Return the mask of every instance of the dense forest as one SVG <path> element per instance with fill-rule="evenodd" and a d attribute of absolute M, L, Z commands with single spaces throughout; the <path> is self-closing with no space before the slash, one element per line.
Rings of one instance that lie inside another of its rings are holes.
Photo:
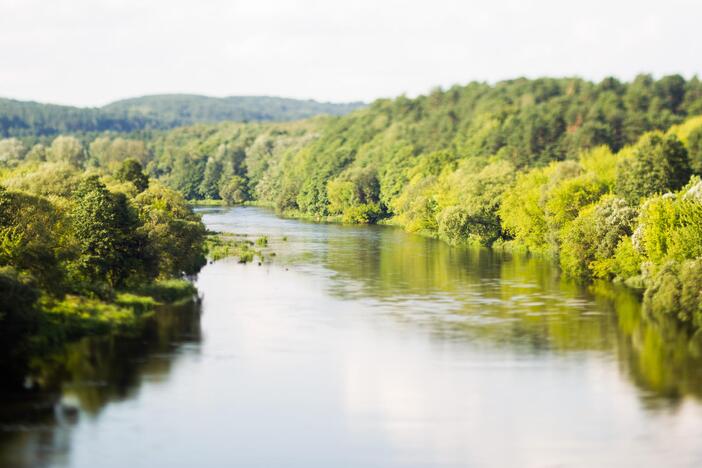
<path fill-rule="evenodd" d="M 116 175 L 127 161 L 144 166 L 146 174 L 191 200 L 218 199 L 231 204 L 251 202 L 273 206 L 285 215 L 357 223 L 389 223 L 454 244 L 477 244 L 490 247 L 533 252 L 554 257 L 565 274 L 585 281 L 595 278 L 620 281 L 645 291 L 645 307 L 653 313 L 671 316 L 693 329 L 702 325 L 702 117 L 702 83 L 696 77 L 688 80 L 676 75 L 656 79 L 643 74 L 629 83 L 610 78 L 594 83 L 575 78 L 504 81 L 496 84 L 470 83 L 411 99 L 380 100 L 344 116 L 327 116 L 286 123 L 238 123 L 198 124 L 136 137 L 121 135 L 63 135 L 41 145 L 27 139 L 9 138 L 0 142 L 0 162 L 5 167 L 0 183 L 17 195 L 34 191 L 44 198 L 61 192 L 60 183 L 81 168 Z"/>
<path fill-rule="evenodd" d="M 0 98 L 0 136 L 5 137 L 51 136 L 63 133 L 112 132 L 131 132 L 156 129 L 168 129 L 197 122 L 246 121 L 285 121 L 307 118 L 318 114 L 341 115 L 361 107 L 364 103 L 330 103 L 263 96 L 235 96 L 220 98 L 194 95 L 174 94 L 147 96 L 117 101 L 100 108 L 83 108 L 27 102 Z"/>

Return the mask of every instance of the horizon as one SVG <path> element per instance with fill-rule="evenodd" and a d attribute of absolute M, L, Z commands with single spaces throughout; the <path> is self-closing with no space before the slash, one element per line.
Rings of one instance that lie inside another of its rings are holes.
<path fill-rule="evenodd" d="M 146 4 L 130 0 L 62 0 L 45 5 L 39 0 L 7 0 L 0 10 L 0 44 L 6 52 L 0 70 L 0 90 L 11 99 L 84 107 L 97 107 L 129 97 L 159 94 L 188 94 L 219 96 L 276 96 L 325 102 L 366 102 L 403 95 L 416 96 L 435 88 L 476 81 L 493 83 L 515 77 L 578 76 L 593 82 L 612 75 L 627 82 L 639 74 L 694 76 L 702 72 L 697 59 L 702 53 L 702 47 L 695 37 L 695 19 L 702 14 L 702 6 L 692 0 L 671 0 L 663 10 L 657 1 L 617 2 L 598 0 L 566 11 L 558 0 L 538 0 L 527 5 L 515 0 L 502 0 L 490 3 L 441 0 L 432 3 L 388 1 L 381 5 L 365 0 L 352 4 L 306 0 L 290 5 L 267 0 L 254 4 L 214 0 L 199 3 L 154 1 Z"/>
<path fill-rule="evenodd" d="M 689 75 L 674 72 L 670 73 L 658 74 L 642 71 L 629 78 L 623 78 L 618 76 L 608 75 L 595 80 L 575 75 L 523 76 L 516 76 L 512 78 L 506 78 L 493 81 L 487 80 L 474 80 L 449 84 L 444 86 L 440 85 L 433 86 L 424 91 L 412 95 L 404 93 L 388 96 L 379 96 L 371 100 L 364 101 L 360 100 L 355 101 L 329 100 L 319 99 L 312 97 L 295 97 L 283 95 L 265 94 L 230 94 L 220 95 L 192 92 L 158 92 L 147 94 L 140 94 L 121 97 L 99 105 L 81 105 L 73 103 L 53 102 L 29 98 L 25 99 L 6 95 L 0 95 L 0 99 L 6 99 L 20 102 L 89 109 L 87 108 L 95 108 L 99 109 L 119 102 L 152 97 L 160 97 L 183 96 L 219 99 L 238 98 L 264 98 L 287 99 L 299 101 L 310 101 L 325 104 L 360 104 L 367 105 L 381 99 L 395 99 L 402 96 L 413 98 L 429 95 L 433 90 L 438 89 L 445 91 L 455 86 L 463 87 L 473 83 L 484 83 L 491 86 L 506 82 L 522 79 L 530 80 L 547 79 L 579 79 L 596 84 L 608 78 L 613 78 L 625 83 L 632 82 L 638 75 L 649 75 L 656 79 L 660 79 L 664 77 L 677 75 L 681 76 L 687 81 L 700 78 L 700 74 L 696 73 Z"/>

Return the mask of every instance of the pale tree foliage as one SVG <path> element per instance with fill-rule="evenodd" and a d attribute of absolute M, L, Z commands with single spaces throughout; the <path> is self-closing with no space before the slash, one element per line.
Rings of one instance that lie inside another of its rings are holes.
<path fill-rule="evenodd" d="M 54 162 L 65 162 L 75 166 L 81 166 L 85 159 L 85 152 L 81 143 L 78 139 L 72 136 L 60 135 L 54 139 L 49 149 L 47 157 L 48 160 Z"/>
<path fill-rule="evenodd" d="M 16 138 L 0 139 L 0 165 L 10 164 L 21 160 L 26 152 L 25 146 Z"/>

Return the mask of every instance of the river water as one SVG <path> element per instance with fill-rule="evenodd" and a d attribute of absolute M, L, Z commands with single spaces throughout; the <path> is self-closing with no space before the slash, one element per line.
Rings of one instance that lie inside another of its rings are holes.
<path fill-rule="evenodd" d="M 38 395 L 7 398 L 0 405 L 0 466 L 97 467 L 599 467 L 702 467 L 702 336 L 693 336 L 645 317 L 636 294 L 604 283 L 582 286 L 567 282 L 547 260 L 447 245 L 387 227 L 355 227 L 282 220 L 262 208 L 203 209 L 204 220 L 210 229 L 270 239 L 263 265 L 226 260 L 207 265 L 196 279 L 203 303 L 164 311 L 143 337 L 90 339 L 70 346 L 63 353 L 33 363 L 54 389 Z"/>

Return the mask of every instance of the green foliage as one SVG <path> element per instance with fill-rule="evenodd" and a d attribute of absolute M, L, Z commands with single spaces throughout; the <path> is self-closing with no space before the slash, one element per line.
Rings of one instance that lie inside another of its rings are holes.
<path fill-rule="evenodd" d="M 19 190 L 42 196 L 50 196 L 69 197 L 77 187 L 80 180 L 80 172 L 74 167 L 67 163 L 44 163 L 39 165 L 31 163 L 20 167 L 5 176 L 3 183 L 8 189 Z"/>
<path fill-rule="evenodd" d="M 10 138 L 6 139 L 0 139 L 0 166 L 13 166 L 19 163 L 23 158 L 27 152 L 26 148 L 22 142 L 16 138 Z"/>
<path fill-rule="evenodd" d="M 61 162 L 69 164 L 76 167 L 81 167 L 86 158 L 86 154 L 81 142 L 76 137 L 61 135 L 54 139 L 48 151 L 47 160 L 54 162 Z"/>
<path fill-rule="evenodd" d="M 253 261 L 256 255 L 262 260 L 264 255 L 259 251 L 253 248 L 254 243 L 249 240 L 240 238 L 236 236 L 217 233 L 209 235 L 206 240 L 207 257 L 213 261 L 216 261 L 232 257 L 238 258 L 239 263 L 247 263 Z M 259 244 L 259 246 L 265 247 L 265 245 Z"/>
<path fill-rule="evenodd" d="M 8 191 L 0 186 L 0 266 L 7 265 L 29 274 L 38 281 L 40 286 L 53 291 L 61 290 L 63 280 L 63 272 L 59 264 L 60 260 L 57 254 L 61 246 L 60 236 L 65 235 L 65 227 L 61 221 L 61 213 L 46 199 L 20 192 Z"/>
<path fill-rule="evenodd" d="M 450 206 L 441 211 L 438 217 L 438 231 L 439 237 L 453 245 L 458 244 L 467 240 L 471 233 L 471 227 L 472 221 L 466 209 L 459 206 Z"/>
<path fill-rule="evenodd" d="M 542 250 L 546 244 L 547 227 L 546 214 L 542 204 L 544 188 L 555 169 L 555 166 L 549 166 L 518 175 L 514 187 L 505 193 L 499 211 L 500 216 L 504 230 L 515 239 L 532 250 Z"/>
<path fill-rule="evenodd" d="M 247 191 L 247 185 L 244 179 L 239 176 L 233 176 L 225 183 L 221 184 L 218 195 L 223 200 L 229 205 L 241 204 L 249 199 Z"/>
<path fill-rule="evenodd" d="M 61 340 L 73 339 L 92 334 L 101 334 L 111 332 L 127 332 L 137 326 L 139 316 L 149 309 L 148 305 L 153 303 L 147 299 L 140 300 L 130 295 L 126 296 L 120 295 L 116 300 L 121 302 L 108 303 L 98 299 L 72 295 L 68 295 L 59 300 L 47 298 L 42 301 L 42 309 L 52 328 L 56 329 L 55 333 L 59 334 Z"/>
<path fill-rule="evenodd" d="M 194 214 L 181 195 L 158 184 L 152 184 L 149 188 L 137 196 L 134 201 L 138 211 L 138 217 L 143 226 L 140 230 L 148 238 L 147 258 L 155 258 L 159 276 L 164 277 L 196 273 L 205 263 L 204 247 L 205 229 L 199 217 Z"/>
<path fill-rule="evenodd" d="M 218 199 L 221 195 L 220 185 L 222 185 L 221 180 L 223 169 L 222 163 L 215 159 L 208 159 L 207 163 L 206 163 L 202 182 L 199 188 L 199 194 L 206 199 Z"/>
<path fill-rule="evenodd" d="M 344 222 L 363 224 L 374 223 L 382 217 L 383 211 L 379 203 L 380 187 L 376 171 L 372 168 L 352 169 L 343 173 L 339 178 L 327 182 L 327 197 L 329 201 L 328 210 L 331 215 L 341 215 Z"/>
<path fill-rule="evenodd" d="M 94 175 L 83 180 L 73 195 L 74 203 L 70 213 L 72 233 L 75 237 L 78 250 L 78 256 L 74 263 L 78 280 L 87 285 L 99 285 L 106 282 L 112 288 L 125 285 L 130 277 L 144 277 L 149 279 L 155 276 L 152 258 L 148 255 L 147 238 L 139 229 L 139 220 L 124 194 L 111 194 L 102 182 Z"/>
<path fill-rule="evenodd" d="M 630 157 L 624 158 L 620 163 L 616 185 L 617 192 L 631 203 L 638 203 L 643 198 L 655 194 L 659 194 L 678 189 L 688 182 L 691 172 L 687 151 L 681 142 L 673 135 L 665 136 L 660 133 L 651 133 L 644 136 L 634 149 Z"/>
<path fill-rule="evenodd" d="M 636 210 L 628 206 L 623 199 L 608 196 L 603 198 L 595 205 L 591 205 L 580 211 L 578 215 L 572 222 L 566 223 L 562 229 L 562 242 L 559 252 L 561 266 L 566 273 L 577 278 L 601 277 L 605 278 L 618 277 L 625 279 L 637 274 L 628 263 L 621 264 L 617 262 L 640 258 L 627 248 L 631 245 L 629 237 L 632 233 L 637 214 Z M 620 257 L 626 252 L 631 258 Z M 635 269 L 638 270 L 640 263 L 639 259 Z M 627 245 L 620 248 L 622 242 Z"/>
<path fill-rule="evenodd" d="M 671 194 L 655 197 L 649 200 L 643 205 L 635 238 L 638 247 L 650 261 L 659 264 L 668 259 L 683 260 L 696 258 L 702 256 L 702 202 L 693 195 L 702 188 L 702 183 L 697 179 L 686 189 L 677 194 Z"/>
<path fill-rule="evenodd" d="M 157 281 L 148 284 L 136 289 L 138 294 L 150 297 L 160 303 L 174 303 L 192 298 L 197 294 L 197 290 L 191 282 L 183 279 L 172 278 Z"/>
<path fill-rule="evenodd" d="M 149 185 L 149 180 L 148 176 L 144 174 L 142 166 L 138 160 L 129 158 L 123 161 L 123 162 L 115 175 L 116 179 L 123 182 L 131 182 L 136 188 L 139 193 L 147 189 Z"/>
<path fill-rule="evenodd" d="M 672 316 L 681 322 L 697 328 L 702 327 L 702 259 L 686 260 L 682 262 L 671 260 L 663 264 L 654 274 L 644 296 L 644 307 L 652 313 L 661 316 Z"/>
<path fill-rule="evenodd" d="M 702 175 L 702 124 L 690 133 L 687 145 L 691 168 L 693 173 L 698 175 Z"/>
<path fill-rule="evenodd" d="M 112 139 L 107 136 L 100 136 L 92 141 L 89 146 L 89 159 L 92 164 L 105 169 L 112 170 L 128 159 L 136 159 L 140 164 L 144 164 L 148 160 L 150 153 L 146 146 L 145 142 L 138 140 L 119 137 Z"/>
<path fill-rule="evenodd" d="M 641 254 L 635 247 L 632 241 L 631 237 L 625 237 L 617 246 L 612 263 L 607 272 L 615 275 L 615 277 L 628 281 L 637 278 L 641 273 L 641 267 L 643 260 Z M 605 276 L 603 273 L 597 276 Z"/>
<path fill-rule="evenodd" d="M 597 213 L 594 206 L 591 206 L 581 212 L 572 222 L 565 226 L 562 233 L 562 243 L 559 258 L 561 266 L 566 273 L 575 278 L 588 278 L 591 274 L 591 264 L 595 261 L 598 242 L 597 217 Z"/>

